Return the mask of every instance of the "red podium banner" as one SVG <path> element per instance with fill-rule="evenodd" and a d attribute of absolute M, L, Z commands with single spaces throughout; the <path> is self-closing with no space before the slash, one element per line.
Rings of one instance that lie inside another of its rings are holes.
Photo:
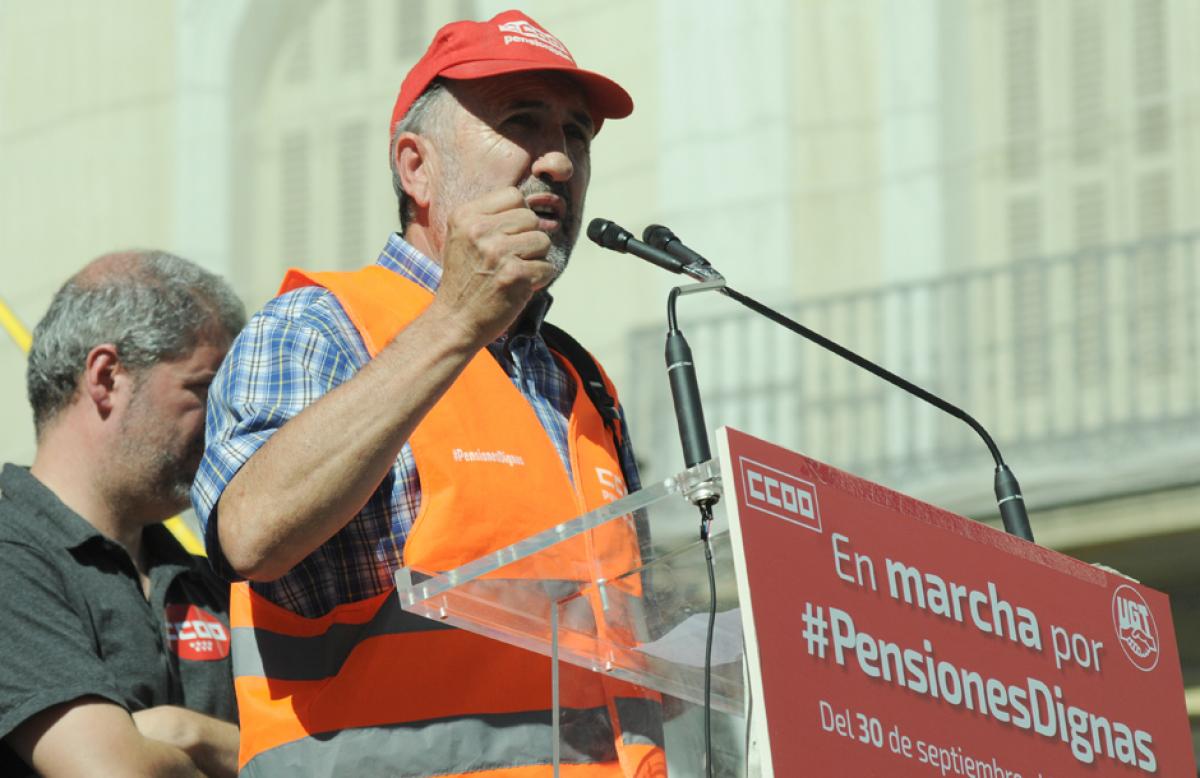
<path fill-rule="evenodd" d="M 1194 776 L 1195 766 L 1175 637 L 1165 594 L 922 502 L 726 427 L 721 436 L 723 471 L 755 703 L 765 709 L 768 746 L 760 756 L 777 776 L 925 776 L 983 778 L 1061 778 L 1068 776 Z"/>

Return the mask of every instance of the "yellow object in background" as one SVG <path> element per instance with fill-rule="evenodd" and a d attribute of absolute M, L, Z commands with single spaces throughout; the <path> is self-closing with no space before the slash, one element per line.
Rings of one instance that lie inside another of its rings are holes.
<path fill-rule="evenodd" d="M 178 515 L 165 520 L 164 525 L 186 551 L 195 556 L 206 556 L 205 546 L 194 531 Z"/>
<path fill-rule="evenodd" d="M 1 297 L 0 300 L 0 324 L 23 353 L 28 353 L 31 343 L 31 336 L 29 332 L 22 324 Z M 164 524 L 184 549 L 193 555 L 202 556 L 206 555 L 203 543 L 185 522 L 178 515 L 165 521 Z"/>
<path fill-rule="evenodd" d="M 31 336 L 4 301 L 0 297 L 0 323 L 23 353 L 27 353 L 31 344 Z"/>

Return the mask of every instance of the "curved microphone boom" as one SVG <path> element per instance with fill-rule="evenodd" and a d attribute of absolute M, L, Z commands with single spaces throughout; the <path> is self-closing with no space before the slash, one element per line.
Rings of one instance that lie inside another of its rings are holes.
<path fill-rule="evenodd" d="M 961 409 L 927 390 L 726 285 L 719 290 L 732 299 L 818 345 L 967 424 L 979 435 L 989 450 L 995 462 L 994 489 L 1003 524 L 1008 533 L 1029 541 L 1034 540 L 1020 487 L 1012 471 L 1004 461 L 993 439 L 978 421 Z M 687 247 L 671 230 L 660 225 L 652 225 L 644 231 L 645 246 L 668 256 L 676 262 L 683 263 L 680 272 L 697 277 L 697 273 L 719 275 L 703 256 Z"/>

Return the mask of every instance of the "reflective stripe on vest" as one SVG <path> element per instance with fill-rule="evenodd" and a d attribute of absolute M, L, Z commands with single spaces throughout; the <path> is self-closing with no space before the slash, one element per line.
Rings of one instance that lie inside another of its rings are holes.
<path fill-rule="evenodd" d="M 456 771 L 510 778 L 547 775 L 551 758 L 551 711 L 528 713 L 466 717 L 416 725 L 399 725 L 345 729 L 319 741 L 300 739 L 271 750 L 269 760 L 260 758 L 251 762 L 239 775 L 267 778 L 298 775 L 347 776 L 398 775 L 441 775 L 445 764 L 456 764 Z M 564 738 L 560 755 L 563 775 L 573 778 L 606 778 L 613 775 L 611 764 L 617 757 L 609 741 L 606 752 L 596 754 L 579 749 L 570 736 Z M 599 717 L 592 711 L 562 710 L 562 727 L 567 731 L 596 732 L 610 726 L 601 708 Z M 661 708 L 656 705 L 646 713 L 658 717 Z M 472 744 L 470 756 L 463 753 L 462 744 Z M 496 730 L 505 732 L 502 742 L 493 736 Z"/>
<path fill-rule="evenodd" d="M 548 775 L 553 744 L 550 726 L 550 671 L 548 658 L 416 616 L 402 610 L 393 590 L 337 608 L 319 619 L 302 618 L 263 599 L 243 583 L 234 585 L 231 613 L 234 669 L 242 732 L 240 767 L 245 775 L 314 774 L 437 776 L 464 774 L 512 778 Z M 428 571 L 448 570 L 622 496 L 616 450 L 601 418 L 582 390 L 577 393 L 568 429 L 574 484 L 531 407 L 487 350 L 478 354 L 421 422 L 409 440 L 422 484 L 421 506 L 405 544 L 404 564 Z M 565 664 L 560 668 L 563 721 L 563 776 L 665 776 L 660 704 L 656 695 L 604 676 Z M 431 295 L 389 270 L 375 266 L 351 273 L 289 274 L 280 293 L 315 282 L 333 292 L 360 333 L 372 358 L 429 304 Z M 580 580 L 637 566 L 637 540 L 631 525 L 613 521 L 606 529 L 560 545 L 556 554 L 504 570 L 504 576 Z"/>

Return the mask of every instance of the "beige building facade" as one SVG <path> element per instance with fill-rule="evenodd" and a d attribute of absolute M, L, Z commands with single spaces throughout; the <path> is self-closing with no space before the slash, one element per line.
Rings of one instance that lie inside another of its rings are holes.
<path fill-rule="evenodd" d="M 719 267 L 733 285 L 956 401 L 991 429 L 1024 486 L 1039 541 L 1092 561 L 1107 562 L 1172 594 L 1193 718 L 1200 712 L 1200 341 L 1200 3 L 1195 0 L 943 0 L 535 1 L 522 7 L 569 43 L 578 61 L 626 84 L 638 105 L 630 120 L 607 123 L 597 141 L 586 218 L 603 215 L 636 232 L 650 222 L 666 223 Z M 350 268 L 372 260 L 397 222 L 386 156 L 386 128 L 400 79 L 441 24 L 460 15 L 485 19 L 510 4 L 481 0 L 115 0 L 99 3 L 0 0 L 0 301 L 31 327 L 57 286 L 89 258 L 120 246 L 155 246 L 187 255 L 231 279 L 252 309 L 270 296 L 287 266 Z M 972 516 L 990 519 L 990 462 L 981 444 L 958 424 L 715 297 L 685 299 L 680 318 L 697 357 L 709 421 L 727 423 Z M 556 294 L 552 319 L 575 333 L 610 366 L 627 406 L 649 477 L 665 477 L 681 465 L 661 359 L 666 292 L 677 280 L 641 262 L 581 243 Z M 27 462 L 34 451 L 19 348 L 0 335 L 0 459 Z"/>

